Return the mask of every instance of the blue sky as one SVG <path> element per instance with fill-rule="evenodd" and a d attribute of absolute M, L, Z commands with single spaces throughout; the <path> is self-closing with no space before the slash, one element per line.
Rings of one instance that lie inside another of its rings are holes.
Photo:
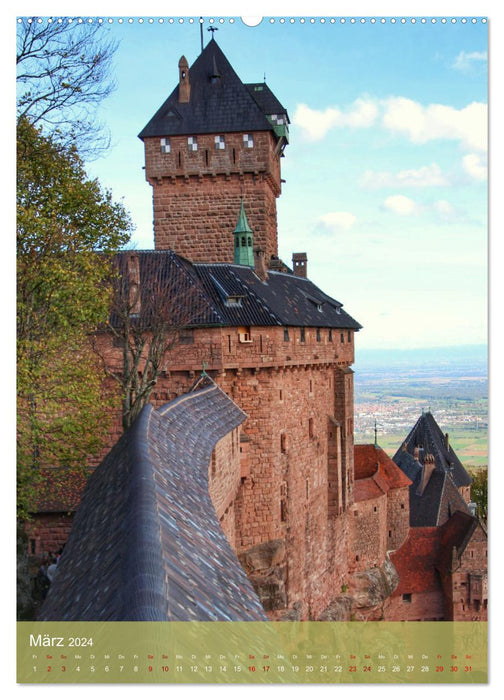
<path fill-rule="evenodd" d="M 487 26 L 484 22 L 418 21 L 350 22 L 311 21 L 308 15 L 304 23 L 264 19 L 257 27 L 248 27 L 239 19 L 215 17 L 216 39 L 244 83 L 265 80 L 289 112 L 291 142 L 282 161 L 283 192 L 278 202 L 280 256 L 289 264 L 293 251 L 307 250 L 310 278 L 335 298 L 364 326 L 357 343 L 362 347 L 415 347 L 486 342 L 487 236 Z M 177 62 L 183 53 L 191 65 L 201 50 L 198 20 L 151 22 L 125 18 L 121 25 L 115 17 L 108 30 L 120 43 L 115 59 L 117 90 L 104 104 L 100 115 L 111 131 L 113 146 L 104 158 L 89 165 L 89 171 L 123 200 L 135 223 L 134 245 L 139 248 L 153 247 L 151 191 L 143 176 L 143 147 L 137 135 L 177 83 Z M 208 19 L 204 25 L 204 43 L 210 39 Z"/>
<path fill-rule="evenodd" d="M 384 21 L 346 17 L 346 22 L 295 17 L 295 21 L 265 18 L 257 27 L 248 27 L 239 19 L 213 14 L 216 39 L 243 82 L 265 81 L 289 111 L 291 140 L 282 163 L 283 192 L 278 201 L 279 254 L 289 265 L 293 251 L 307 251 L 309 278 L 338 300 L 364 326 L 357 343 L 364 348 L 440 346 L 486 342 L 487 290 L 487 25 L 480 20 L 433 22 L 420 17 Z M 137 135 L 178 82 L 178 60 L 183 53 L 191 65 L 201 50 L 198 15 L 191 24 L 188 17 L 148 21 L 149 16 L 105 14 L 108 33 L 120 43 L 115 58 L 116 92 L 103 104 L 99 115 L 111 131 L 112 147 L 104 158 L 90 163 L 87 169 L 124 202 L 135 223 L 134 245 L 138 248 L 153 247 L 151 189 L 143 177 L 143 146 Z M 208 17 L 204 25 L 204 43 L 210 38 Z"/>

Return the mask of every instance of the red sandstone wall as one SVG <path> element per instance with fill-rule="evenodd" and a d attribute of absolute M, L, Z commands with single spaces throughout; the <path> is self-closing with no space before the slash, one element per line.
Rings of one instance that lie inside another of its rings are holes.
<path fill-rule="evenodd" d="M 209 467 L 209 491 L 217 516 L 221 522 L 222 527 L 231 544 L 235 546 L 234 501 L 237 495 L 240 484 L 241 473 L 240 456 L 240 428 L 234 430 L 218 442 L 214 450 Z"/>
<path fill-rule="evenodd" d="M 186 136 L 171 137 L 171 154 L 161 153 L 159 138 L 145 139 L 146 178 L 153 187 L 155 249 L 171 249 L 193 261 L 232 262 L 234 257 L 233 234 L 238 218 L 241 198 L 243 197 L 248 221 L 254 233 L 254 245 L 262 247 L 266 253 L 266 259 L 278 254 L 276 200 L 280 193 L 280 172 L 279 157 L 274 154 L 275 140 L 270 132 L 254 132 L 254 148 L 243 148 L 243 133 L 226 134 L 226 149 L 215 150 L 214 134 L 198 134 L 198 151 L 188 152 Z M 192 221 L 189 230 L 186 221 Z"/>
<path fill-rule="evenodd" d="M 349 572 L 363 571 L 373 567 L 379 567 L 384 561 L 387 548 L 387 496 L 383 494 L 379 497 L 354 503 L 349 514 L 351 533 L 351 547 L 349 565 Z"/>
<path fill-rule="evenodd" d="M 339 332 L 333 331 L 333 342 L 328 341 L 328 332 L 322 328 L 319 342 L 314 329 L 306 329 L 305 341 L 301 342 L 299 329 L 289 328 L 289 342 L 284 342 L 284 329 L 280 327 L 251 328 L 251 343 L 239 343 L 238 328 L 195 329 L 193 344 L 174 347 L 152 396 L 152 402 L 156 407 L 188 391 L 198 378 L 205 360 L 207 370 L 248 416 L 242 428 L 247 441 L 238 443 L 236 435 L 219 442 L 209 468 L 211 495 L 224 530 L 238 552 L 275 540 L 286 541 L 286 578 L 287 604 L 302 603 L 302 617 L 317 617 L 340 591 L 348 570 L 348 523 L 346 517 L 329 518 L 328 495 L 329 418 L 339 425 L 341 434 L 342 514 L 353 503 L 353 373 L 346 368 L 353 359 L 353 345 L 345 331 L 342 344 Z M 109 346 L 107 350 L 110 364 L 120 367 L 120 349 Z M 240 449 L 246 449 L 246 459 L 239 463 Z"/>
<path fill-rule="evenodd" d="M 411 602 L 404 601 L 402 595 L 391 596 L 386 603 L 384 617 L 387 621 L 426 621 L 445 620 L 444 596 L 440 585 L 439 590 L 434 590 L 423 592 L 415 592 L 411 593 Z"/>
<path fill-rule="evenodd" d="M 460 567 L 450 576 L 446 576 L 443 581 L 447 602 L 446 619 L 463 620 L 488 620 L 488 614 L 487 604 L 488 598 L 487 561 L 487 539 L 482 529 L 478 527 L 473 534 L 460 559 Z"/>
<path fill-rule="evenodd" d="M 387 551 L 398 550 L 406 540 L 409 532 L 409 486 L 396 489 L 391 489 L 387 495 Z"/>
<path fill-rule="evenodd" d="M 55 555 L 66 542 L 68 538 L 73 520 L 73 515 L 57 513 L 50 514 L 35 515 L 32 521 L 26 525 L 28 537 L 29 553 L 38 556 L 43 556 L 51 553 Z"/>

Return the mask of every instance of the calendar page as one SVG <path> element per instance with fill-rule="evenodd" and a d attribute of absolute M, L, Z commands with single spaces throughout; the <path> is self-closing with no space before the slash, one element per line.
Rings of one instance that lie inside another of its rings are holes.
<path fill-rule="evenodd" d="M 17 349 L 18 355 L 17 554 L 17 681 L 21 684 L 150 683 L 163 684 L 486 684 L 488 604 L 487 136 L 488 20 L 479 16 L 331 16 L 197 17 L 196 16 L 17 17 Z"/>

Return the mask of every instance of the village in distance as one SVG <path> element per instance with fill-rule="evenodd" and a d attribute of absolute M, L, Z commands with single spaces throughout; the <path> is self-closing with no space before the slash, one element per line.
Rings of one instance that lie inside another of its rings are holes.
<path fill-rule="evenodd" d="M 355 370 L 355 443 L 372 443 L 376 437 L 379 445 L 392 457 L 400 447 L 402 442 L 423 411 L 430 411 L 443 431 L 450 434 L 450 441 L 463 465 L 470 470 L 488 467 L 488 404 L 487 349 L 485 345 L 472 345 L 452 347 L 399 350 L 359 350 L 357 342 Z"/>

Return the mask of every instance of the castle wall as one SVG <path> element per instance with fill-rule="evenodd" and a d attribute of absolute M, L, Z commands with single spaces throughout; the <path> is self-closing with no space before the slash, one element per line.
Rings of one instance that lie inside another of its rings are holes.
<path fill-rule="evenodd" d="M 488 619 L 488 611 L 487 607 L 488 595 L 487 560 L 487 539 L 481 527 L 477 527 L 451 575 L 447 573 L 443 576 L 443 582 L 446 598 L 446 619 L 475 621 Z"/>
<path fill-rule="evenodd" d="M 409 486 L 390 490 L 387 495 L 387 550 L 398 550 L 406 540 L 409 532 Z"/>
<path fill-rule="evenodd" d="M 386 601 L 384 615 L 386 620 L 391 622 L 404 621 L 428 621 L 445 620 L 445 603 L 441 585 L 439 583 L 439 588 L 435 590 L 417 591 L 410 594 L 408 593 L 393 596 Z"/>
<path fill-rule="evenodd" d="M 387 495 L 382 493 L 378 496 L 357 501 L 352 505 L 350 518 L 351 526 L 351 556 L 348 563 L 350 572 L 360 571 L 379 566 L 383 563 L 386 554 L 387 534 Z M 364 481 L 371 481 L 369 478 Z"/>
<path fill-rule="evenodd" d="M 29 546 L 29 553 L 38 556 L 48 555 L 49 553 L 56 554 L 65 544 L 68 539 L 73 521 L 73 517 L 66 513 L 45 513 L 34 515 L 33 520 L 27 524 L 26 528 Z"/>
<path fill-rule="evenodd" d="M 215 134 L 198 134 L 198 151 L 188 151 L 187 136 L 174 136 L 170 138 L 170 153 L 162 152 L 159 138 L 145 139 L 146 178 L 153 188 L 155 249 L 171 249 L 194 262 L 234 262 L 233 233 L 236 226 L 241 199 L 245 202 L 248 221 L 254 233 L 254 245 L 265 250 L 266 260 L 278 255 L 276 200 L 280 193 L 280 171 L 279 156 L 274 154 L 275 140 L 270 132 L 253 132 L 254 144 L 252 149 L 244 146 L 242 133 L 225 133 L 225 150 L 215 150 Z"/>

